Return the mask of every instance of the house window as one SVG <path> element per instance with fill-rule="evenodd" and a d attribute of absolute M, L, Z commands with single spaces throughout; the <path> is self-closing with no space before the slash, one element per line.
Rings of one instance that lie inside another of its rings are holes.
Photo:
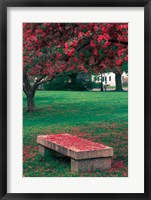
<path fill-rule="evenodd" d="M 105 83 L 107 83 L 107 77 L 105 77 Z"/>
<path fill-rule="evenodd" d="M 111 81 L 111 76 L 109 76 L 109 81 Z"/>
<path fill-rule="evenodd" d="M 104 82 L 104 77 L 102 77 L 102 82 Z"/>

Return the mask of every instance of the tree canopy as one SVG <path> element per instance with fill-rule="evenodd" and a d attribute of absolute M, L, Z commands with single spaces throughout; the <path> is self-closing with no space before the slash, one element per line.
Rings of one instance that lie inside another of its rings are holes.
<path fill-rule="evenodd" d="M 55 76 L 66 74 L 78 72 L 80 71 L 88 73 L 93 73 L 97 74 L 103 71 L 111 71 L 120 73 L 127 70 L 128 54 L 128 23 L 23 23 L 23 59 L 24 91 L 27 96 L 30 91 L 34 94 L 39 85 L 45 82 L 52 80 Z M 35 77 L 36 75 L 37 79 L 33 85 L 31 86 L 29 82 L 29 77 Z"/>

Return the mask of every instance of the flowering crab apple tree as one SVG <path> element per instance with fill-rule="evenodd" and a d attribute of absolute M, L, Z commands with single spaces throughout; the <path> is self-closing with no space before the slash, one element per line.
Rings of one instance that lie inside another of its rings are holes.
<path fill-rule="evenodd" d="M 74 74 L 81 71 L 86 73 L 97 74 L 104 71 L 113 71 L 120 74 L 122 73 L 122 67 L 128 60 L 128 24 L 124 23 L 118 24 L 120 23 L 24 23 L 23 26 L 23 89 L 27 97 L 28 111 L 32 113 L 35 109 L 34 96 L 37 89 L 41 84 L 52 81 L 56 76 L 61 76 Z"/>

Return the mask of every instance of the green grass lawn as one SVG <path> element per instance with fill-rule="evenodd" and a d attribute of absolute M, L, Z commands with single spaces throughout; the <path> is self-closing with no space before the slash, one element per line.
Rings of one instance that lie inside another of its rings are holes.
<path fill-rule="evenodd" d="M 119 177 L 128 176 L 128 92 L 83 92 L 61 91 L 37 91 L 35 96 L 36 108 L 36 112 L 32 113 L 27 113 L 27 109 L 26 105 L 27 103 L 25 95 L 23 97 L 24 110 L 23 117 L 24 132 L 23 136 L 23 175 L 27 177 L 85 177 L 83 176 L 92 177 Z M 44 134 L 50 134 L 65 133 L 65 132 L 97 142 L 103 143 L 114 148 L 114 156 L 112 160 L 112 168 L 109 170 L 100 171 L 100 170 L 88 172 L 83 172 L 74 173 L 70 171 L 70 160 L 67 158 L 57 158 L 52 155 L 47 156 L 43 162 L 38 151 L 38 147 L 36 140 L 37 135 Z"/>

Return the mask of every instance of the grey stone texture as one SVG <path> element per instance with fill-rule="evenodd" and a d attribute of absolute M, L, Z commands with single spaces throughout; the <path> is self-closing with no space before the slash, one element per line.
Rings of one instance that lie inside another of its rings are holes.
<path fill-rule="evenodd" d="M 79 160 L 71 159 L 71 170 L 74 172 L 78 172 L 79 170 L 83 172 L 88 171 L 93 171 L 98 169 L 103 170 L 110 169 L 111 167 L 111 159 L 110 157 L 108 158 L 94 158 L 82 160 Z"/>
<path fill-rule="evenodd" d="M 110 169 L 111 167 L 111 159 L 113 155 L 113 148 L 106 146 L 103 148 L 99 148 L 96 150 L 92 150 L 84 149 L 80 150 L 76 148 L 70 148 L 63 146 L 62 146 L 56 142 L 49 140 L 47 140 L 47 135 L 41 135 L 37 137 L 37 142 L 39 145 L 39 151 L 42 157 L 44 157 L 47 150 L 49 149 L 52 151 L 54 151 L 53 155 L 57 157 L 67 156 L 71 158 L 71 170 L 75 172 L 79 171 L 79 170 L 84 172 L 85 171 L 90 171 L 99 169 L 101 170 Z M 83 142 L 83 138 L 81 138 L 81 142 Z M 66 135 L 62 134 L 62 138 L 63 137 Z M 72 137 L 72 135 L 69 136 Z"/>

